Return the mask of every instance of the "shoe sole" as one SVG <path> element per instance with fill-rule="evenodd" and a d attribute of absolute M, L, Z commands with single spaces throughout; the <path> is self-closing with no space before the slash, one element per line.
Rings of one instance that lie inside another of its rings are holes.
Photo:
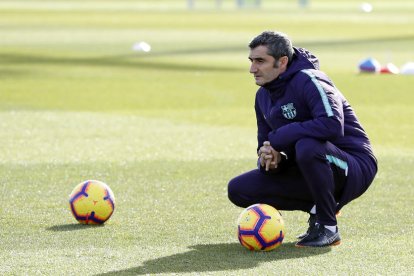
<path fill-rule="evenodd" d="M 307 246 L 295 244 L 295 247 L 300 248 L 311 248 L 326 247 L 337 246 L 341 244 L 341 240 L 340 240 L 338 241 L 337 241 L 331 244 L 324 246 Z"/>

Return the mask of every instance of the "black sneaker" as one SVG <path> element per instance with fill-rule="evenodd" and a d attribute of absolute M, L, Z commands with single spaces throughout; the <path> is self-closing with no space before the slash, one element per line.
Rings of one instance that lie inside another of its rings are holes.
<path fill-rule="evenodd" d="M 303 239 L 296 243 L 296 247 L 316 247 L 335 246 L 340 244 L 341 243 L 341 239 L 339 234 L 338 227 L 335 233 L 325 228 L 324 225 L 318 224 L 316 224 L 308 235 L 303 238 Z"/>
<path fill-rule="evenodd" d="M 297 236 L 298 239 L 302 239 L 308 235 L 312 230 L 314 228 L 317 221 L 317 215 L 315 214 L 310 214 L 308 221 L 309 226 L 306 232 L 301 234 Z M 341 216 L 341 211 L 338 211 L 336 214 L 336 216 L 337 218 Z"/>
<path fill-rule="evenodd" d="M 313 229 L 315 226 L 317 221 L 317 217 L 316 214 L 310 214 L 310 216 L 308 220 L 309 227 L 308 228 L 306 232 L 296 237 L 299 239 L 302 239 L 308 235 Z"/>

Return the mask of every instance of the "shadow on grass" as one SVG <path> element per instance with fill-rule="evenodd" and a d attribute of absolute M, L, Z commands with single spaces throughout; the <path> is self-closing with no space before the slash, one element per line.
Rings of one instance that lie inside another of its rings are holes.
<path fill-rule="evenodd" d="M 47 228 L 45 230 L 57 232 L 72 231 L 81 230 L 92 228 L 102 227 L 106 226 L 104 224 L 98 225 L 90 225 L 75 223 L 71 224 L 57 225 Z"/>
<path fill-rule="evenodd" d="M 218 66 L 206 64 L 193 64 L 184 62 L 180 63 L 171 63 L 167 62 L 151 61 L 151 57 L 174 56 L 182 55 L 187 56 L 194 54 L 209 54 L 242 52 L 247 55 L 248 49 L 247 44 L 234 47 L 229 46 L 223 47 L 197 48 L 186 48 L 167 51 L 152 52 L 144 55 L 139 53 L 97 57 L 61 57 L 38 54 L 20 54 L 4 53 L 0 54 L 0 58 L 3 64 L 29 64 L 42 65 L 46 64 L 55 65 L 78 66 L 104 66 L 130 68 L 139 68 L 163 70 L 188 71 L 216 71 L 220 72 L 245 71 L 238 66 Z M 414 40 L 414 36 L 410 35 L 406 36 L 384 37 L 360 39 L 356 39 L 325 41 L 311 41 L 303 42 L 299 41 L 294 44 L 304 48 L 361 45 L 368 43 L 394 43 Z"/>
<path fill-rule="evenodd" d="M 151 57 L 159 55 L 164 56 L 169 54 L 163 53 L 158 54 L 148 54 L 147 56 L 130 54 L 96 57 L 62 57 L 52 56 L 45 54 L 0 54 L 0 60 L 5 64 L 10 64 L 49 65 L 72 66 L 119 67 L 117 68 L 139 68 L 163 70 L 186 71 L 213 71 L 223 72 L 242 71 L 242 69 L 234 66 L 220 66 L 185 63 L 174 63 L 151 61 Z M 205 49 L 199 52 L 204 53 Z"/>
<path fill-rule="evenodd" d="M 223 243 L 221 244 L 202 244 L 189 247 L 190 251 L 160 258 L 146 261 L 140 266 L 99 274 L 97 275 L 137 275 L 167 273 L 196 273 L 216 271 L 234 271 L 242 269 L 250 269 L 255 267 L 264 262 L 274 261 L 298 258 L 328 253 L 331 249 L 329 247 L 321 248 L 296 248 L 294 243 L 285 243 L 279 248 L 273 251 L 267 252 L 251 252 L 244 248 L 238 243 Z"/>

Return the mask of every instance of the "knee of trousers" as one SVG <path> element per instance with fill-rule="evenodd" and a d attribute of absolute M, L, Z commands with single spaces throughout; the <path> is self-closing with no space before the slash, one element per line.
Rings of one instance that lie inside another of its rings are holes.
<path fill-rule="evenodd" d="M 246 203 L 242 196 L 239 195 L 241 195 L 241 191 L 240 190 L 241 186 L 239 182 L 238 182 L 236 178 L 233 179 L 228 182 L 228 197 L 231 202 L 237 206 L 243 207 L 247 204 Z"/>
<path fill-rule="evenodd" d="M 315 159 L 320 158 L 324 158 L 325 152 L 325 142 L 316 139 L 310 138 L 303 138 L 298 141 L 295 145 L 296 158 L 296 162 L 300 165 L 305 165 L 315 161 Z"/>

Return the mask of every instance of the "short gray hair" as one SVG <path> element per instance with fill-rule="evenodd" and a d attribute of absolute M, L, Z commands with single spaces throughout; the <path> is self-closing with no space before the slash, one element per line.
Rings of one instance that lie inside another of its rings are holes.
<path fill-rule="evenodd" d="M 290 63 L 294 52 L 293 47 L 291 41 L 287 35 L 281 32 L 269 31 L 265 31 L 254 38 L 249 44 L 250 49 L 253 49 L 259 46 L 267 46 L 268 50 L 268 54 L 276 59 L 277 61 L 280 57 L 287 56 Z"/>

